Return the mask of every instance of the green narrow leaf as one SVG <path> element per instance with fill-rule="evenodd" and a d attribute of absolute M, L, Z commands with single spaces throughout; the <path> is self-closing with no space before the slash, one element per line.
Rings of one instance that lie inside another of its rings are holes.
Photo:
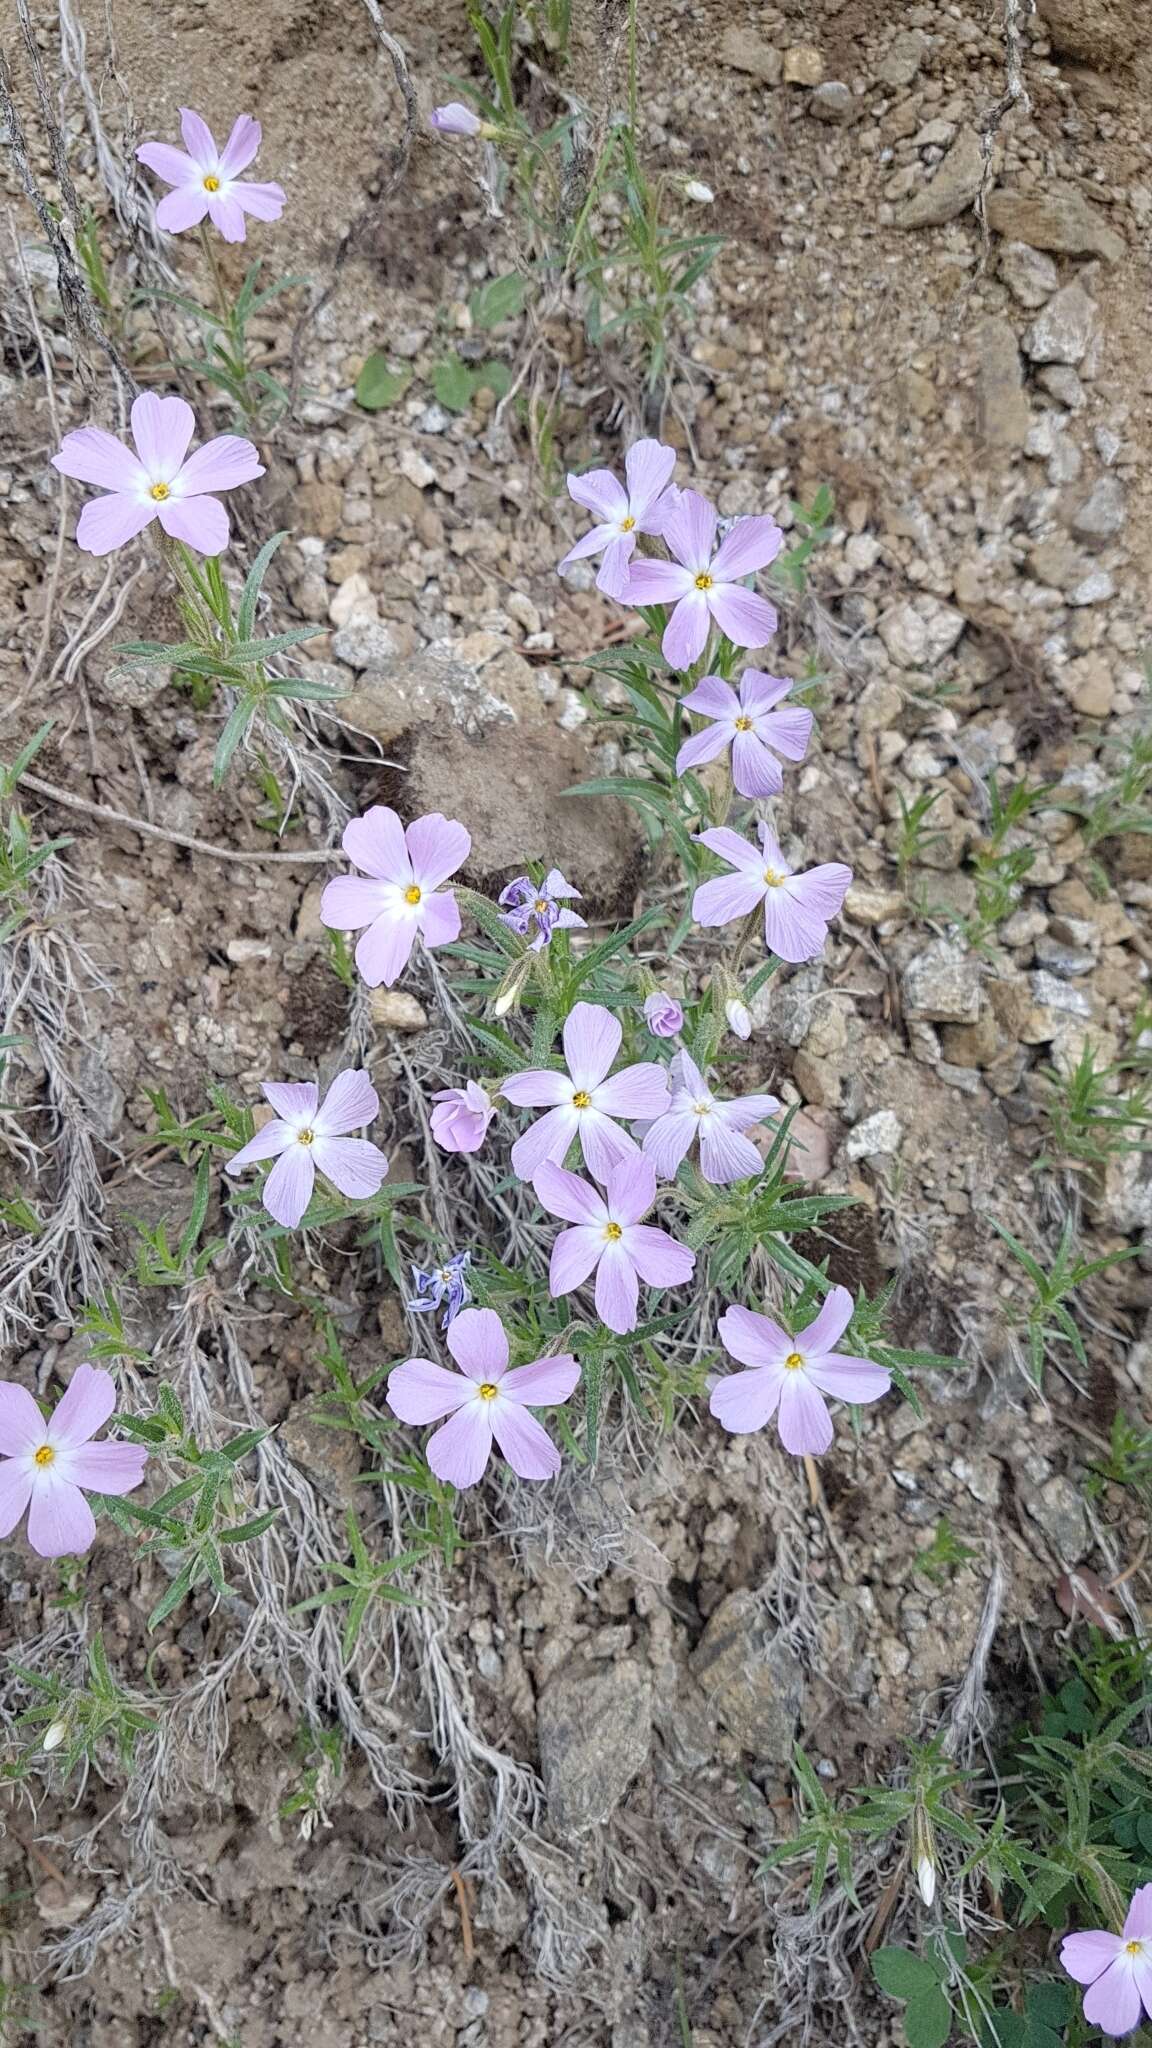
<path fill-rule="evenodd" d="M 287 534 L 286 529 L 275 534 L 262 546 L 253 563 L 245 580 L 237 612 L 237 636 L 242 641 L 250 639 L 254 629 L 257 601 L 269 564 Z"/>

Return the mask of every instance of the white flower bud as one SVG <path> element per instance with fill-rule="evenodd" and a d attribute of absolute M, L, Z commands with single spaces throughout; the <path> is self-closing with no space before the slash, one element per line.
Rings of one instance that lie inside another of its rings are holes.
<path fill-rule="evenodd" d="M 715 198 L 714 192 L 706 183 L 694 179 L 686 182 L 683 188 L 685 197 L 692 202 L 705 205 L 712 204 Z"/>
<path fill-rule="evenodd" d="M 42 1745 L 44 1751 L 50 1752 L 62 1744 L 66 1738 L 68 1732 L 67 1723 L 62 1719 L 58 1719 L 49 1726 L 44 1735 Z"/>
<path fill-rule="evenodd" d="M 731 1031 L 742 1040 L 746 1040 L 750 1037 L 752 1029 L 752 1019 L 749 1009 L 739 997 L 733 997 L 726 1002 L 725 1009 L 726 1018 Z"/>
<path fill-rule="evenodd" d="M 931 1907 L 934 1901 L 936 1889 L 936 1876 L 935 1865 L 927 1854 L 921 1856 L 917 1866 L 917 1882 L 924 1905 Z"/>

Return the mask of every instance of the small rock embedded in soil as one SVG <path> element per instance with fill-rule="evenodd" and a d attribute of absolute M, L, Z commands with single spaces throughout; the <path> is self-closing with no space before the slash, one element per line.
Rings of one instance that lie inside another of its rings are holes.
<path fill-rule="evenodd" d="M 812 93 L 808 105 L 808 111 L 814 117 L 830 124 L 846 124 L 855 118 L 856 106 L 850 87 L 842 81 L 826 81 L 817 86 Z"/>
<path fill-rule="evenodd" d="M 1081 507 L 1074 513 L 1071 523 L 1072 532 L 1079 538 L 1090 540 L 1105 540 L 1113 538 L 1124 526 L 1127 514 L 1125 494 L 1120 479 L 1109 473 L 1101 478 Z"/>
<path fill-rule="evenodd" d="M 1079 284 L 1071 284 L 1054 293 L 1025 334 L 1023 344 L 1024 351 L 1033 362 L 1074 365 L 1082 360 L 1090 344 L 1096 323 L 1097 306 Z"/>
<path fill-rule="evenodd" d="M 954 646 L 964 630 L 966 620 L 963 613 L 932 597 L 923 597 L 914 603 L 910 602 L 896 606 L 881 619 L 877 628 L 879 636 L 892 659 L 899 667 L 911 669 L 935 664 Z"/>
<path fill-rule="evenodd" d="M 767 1762 L 788 1762 L 804 1698 L 804 1678 L 800 1664 L 758 1596 L 741 1589 L 727 1596 L 713 1613 L 691 1661 L 691 1670 L 716 1715 L 741 1746 Z"/>
<path fill-rule="evenodd" d="M 378 988 L 371 991 L 370 1006 L 373 1021 L 384 1028 L 403 1033 L 417 1033 L 427 1028 L 428 1018 L 424 1008 L 414 996 L 404 991 Z"/>
<path fill-rule="evenodd" d="M 795 45 L 784 52 L 782 76 L 785 83 L 811 88 L 820 85 L 824 75 L 824 61 L 821 52 L 812 45 Z"/>
<path fill-rule="evenodd" d="M 1095 255 L 1111 263 L 1123 259 L 1127 246 L 1123 238 L 1095 211 L 1074 187 L 1064 187 L 1037 196 L 1001 187 L 991 194 L 986 205 L 989 228 L 1008 239 L 1058 254 Z"/>
<path fill-rule="evenodd" d="M 1023 368 L 1014 328 L 1008 319 L 992 318 L 982 323 L 976 332 L 978 428 L 981 438 L 988 446 L 1005 450 L 1018 449 L 1025 445 L 1031 422 L 1031 410 L 1024 384 Z"/>
<path fill-rule="evenodd" d="M 1049 256 L 1023 242 L 1009 241 L 1001 248 L 998 264 L 999 274 L 1019 303 L 1029 309 L 1039 308 L 1057 290 L 1059 282 L 1057 267 Z"/>
<path fill-rule="evenodd" d="M 962 128 L 925 189 L 914 193 L 896 213 L 893 224 L 900 229 L 909 230 L 942 225 L 957 217 L 973 204 L 981 188 L 984 166 L 979 138 L 972 129 Z"/>
<path fill-rule="evenodd" d="M 721 61 L 731 68 L 751 76 L 770 87 L 780 84 L 783 68 L 782 53 L 754 31 L 743 26 L 733 25 L 726 29 L 720 41 L 719 52 Z"/>
<path fill-rule="evenodd" d="M 980 1013 L 981 995 L 981 974 L 975 957 L 955 941 L 942 938 L 934 941 L 905 965 L 901 980 L 903 1008 L 907 1014 L 927 1020 L 948 1023 L 975 1023 Z"/>
<path fill-rule="evenodd" d="M 899 1150 L 903 1137 L 903 1126 L 892 1110 L 880 1110 L 856 1124 L 847 1138 L 845 1150 L 849 1158 L 857 1160 L 874 1155 L 895 1154 Z"/>
<path fill-rule="evenodd" d="M 652 1695 L 648 1674 L 633 1664 L 622 1661 L 593 1666 L 568 1666 L 557 1672 L 543 1688 L 538 1703 L 538 1734 L 541 1765 L 550 1822 L 560 1836 L 574 1836 L 608 1820 L 634 1779 L 646 1768 L 651 1744 Z"/>

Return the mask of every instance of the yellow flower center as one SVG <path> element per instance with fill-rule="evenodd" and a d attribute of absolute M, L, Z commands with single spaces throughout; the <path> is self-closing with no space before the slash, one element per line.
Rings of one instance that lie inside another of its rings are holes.
<path fill-rule="evenodd" d="M 548 899 L 541 898 L 536 900 L 533 907 L 536 914 L 546 916 L 551 909 L 551 905 Z"/>
<path fill-rule="evenodd" d="M 38 1467 L 47 1467 L 54 1462 L 56 1454 L 51 1445 L 45 1443 L 35 1452 L 34 1461 Z"/>
<path fill-rule="evenodd" d="M 628 515 L 621 523 L 620 531 L 625 533 L 634 530 L 636 525 L 636 521 L 634 517 Z"/>
<path fill-rule="evenodd" d="M 605 1239 L 612 1242 L 619 1241 L 622 1236 L 622 1227 L 617 1223 L 613 1221 L 608 1223 L 605 1229 Z"/>
<path fill-rule="evenodd" d="M 1125 1953 L 1134 1956 L 1142 1954 L 1144 1949 L 1144 1943 L 1139 1940 L 1131 1940 L 1125 1944 Z"/>
<path fill-rule="evenodd" d="M 785 1370 L 794 1371 L 801 1369 L 804 1362 L 801 1354 L 794 1351 L 785 1358 L 784 1362 Z"/>
<path fill-rule="evenodd" d="M 220 189 L 220 180 L 216 175 L 209 174 L 203 178 L 203 189 L 210 193 L 214 193 Z"/>
<path fill-rule="evenodd" d="M 157 502 L 162 502 L 168 499 L 170 495 L 170 488 L 168 484 L 163 482 L 157 482 L 150 487 L 150 497 Z"/>
<path fill-rule="evenodd" d="M 695 588 L 700 591 L 705 592 L 709 590 L 713 587 L 713 577 L 704 571 L 696 576 L 695 581 Z"/>
<path fill-rule="evenodd" d="M 747 732 L 753 730 L 753 721 L 746 716 L 741 715 L 735 722 L 735 729 L 740 732 Z"/>
<path fill-rule="evenodd" d="M 480 1385 L 478 1389 L 479 1395 L 482 1400 L 491 1401 L 497 1397 L 498 1387 L 495 1383 L 485 1382 Z"/>
<path fill-rule="evenodd" d="M 418 885 L 412 884 L 404 893 L 404 899 L 407 904 L 414 906 L 420 903 L 422 899 L 422 892 Z"/>
<path fill-rule="evenodd" d="M 309 1147 L 314 1144 L 314 1132 L 311 1128 L 307 1128 L 298 1133 L 297 1142 L 302 1146 Z"/>
<path fill-rule="evenodd" d="M 572 1098 L 572 1105 L 579 1110 L 585 1110 L 591 1107 L 591 1094 L 587 1091 L 582 1089 L 576 1091 Z"/>
<path fill-rule="evenodd" d="M 694 1114 L 698 1117 L 702 1117 L 711 1113 L 712 1105 L 710 1101 L 698 1101 L 693 1106 Z"/>
<path fill-rule="evenodd" d="M 783 883 L 786 878 L 770 868 L 764 870 L 763 878 L 767 885 L 774 888 L 779 888 Z"/>

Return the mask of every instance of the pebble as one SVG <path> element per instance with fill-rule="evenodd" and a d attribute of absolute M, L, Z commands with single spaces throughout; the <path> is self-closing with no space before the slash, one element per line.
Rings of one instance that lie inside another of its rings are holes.
<path fill-rule="evenodd" d="M 1023 340 L 1024 353 L 1034 362 L 1073 365 L 1083 360 L 1093 336 L 1097 314 L 1096 304 L 1078 283 L 1073 283 L 1056 292 L 1026 331 Z"/>
<path fill-rule="evenodd" d="M 845 1151 L 849 1159 L 858 1160 L 874 1155 L 889 1155 L 898 1152 L 903 1136 L 903 1126 L 892 1110 L 880 1110 L 856 1124 L 846 1140 Z"/>
<path fill-rule="evenodd" d="M 842 81 L 825 81 L 817 86 L 812 93 L 808 103 L 808 111 L 814 117 L 830 124 L 847 124 L 855 117 L 856 107 L 850 87 Z"/>
<path fill-rule="evenodd" d="M 1001 187 L 992 192 L 987 203 L 987 220 L 992 231 L 1011 240 L 1023 242 L 1034 248 L 1064 255 L 1096 255 L 1109 262 L 1117 262 L 1126 255 L 1127 243 L 1083 197 L 1076 187 L 1054 187 L 1038 195 Z"/>
<path fill-rule="evenodd" d="M 1078 375 L 1070 365 L 1052 364 L 1044 367 L 1038 373 L 1037 381 L 1042 389 L 1070 411 L 1080 410 L 1085 402 L 1084 388 Z"/>
<path fill-rule="evenodd" d="M 1124 489 L 1118 477 L 1111 473 L 1100 478 L 1087 499 L 1072 516 L 1071 530 L 1078 538 L 1103 540 L 1112 538 L 1119 533 L 1126 521 L 1127 509 Z"/>
<path fill-rule="evenodd" d="M 780 52 L 752 29 L 733 24 L 726 29 L 720 41 L 719 52 L 721 61 L 730 67 L 753 77 L 769 87 L 780 84 L 784 61 Z"/>
<path fill-rule="evenodd" d="M 824 73 L 824 60 L 820 51 L 813 46 L 800 44 L 791 47 L 784 52 L 782 74 L 784 83 L 812 88 L 822 83 Z"/>
<path fill-rule="evenodd" d="M 1030 309 L 1038 308 L 1057 290 L 1059 281 L 1057 268 L 1051 257 L 1023 242 L 1010 240 L 1001 247 L 998 264 L 999 274 L 1019 303 Z"/>
<path fill-rule="evenodd" d="M 896 228 L 910 230 L 941 225 L 959 216 L 973 204 L 981 188 L 984 166 L 980 142 L 974 130 L 963 127 L 926 188 L 913 194 L 895 215 L 893 224 Z"/>
<path fill-rule="evenodd" d="M 916 78 L 928 48 L 927 39 L 919 29 L 898 31 L 889 49 L 876 67 L 877 78 L 883 83 L 894 88 L 907 86 Z"/>
<path fill-rule="evenodd" d="M 929 1021 L 950 1023 L 974 1023 L 979 1016 L 981 1001 L 981 978 L 979 966 L 974 956 L 956 941 L 940 937 L 906 963 L 901 978 L 902 999 L 905 1012 Z"/>
<path fill-rule="evenodd" d="M 956 644 L 966 625 L 964 614 L 935 598 L 925 597 L 899 605 L 880 618 L 877 631 L 892 660 L 900 667 L 908 669 L 934 665 Z"/>
<path fill-rule="evenodd" d="M 418 1033 L 428 1028 L 427 1012 L 412 994 L 402 991 L 377 988 L 371 992 L 370 1009 L 373 1021 L 383 1028 L 404 1033 Z"/>

